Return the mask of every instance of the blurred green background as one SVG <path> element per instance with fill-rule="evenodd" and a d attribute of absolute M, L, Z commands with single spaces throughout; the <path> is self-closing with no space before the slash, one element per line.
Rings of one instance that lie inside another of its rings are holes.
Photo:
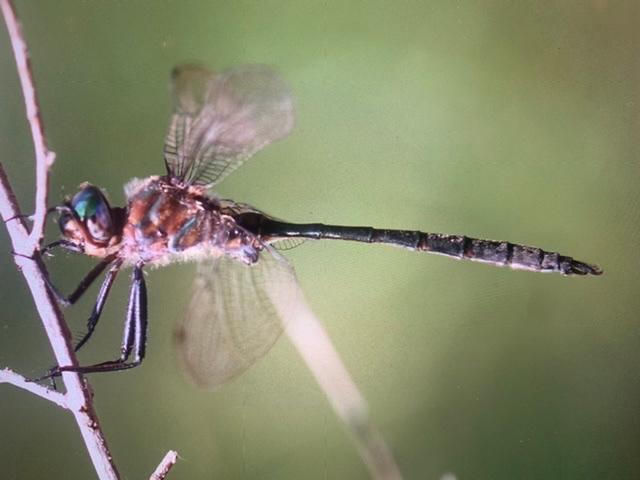
<path fill-rule="evenodd" d="M 367 401 L 406 478 L 437 479 L 449 471 L 459 479 L 640 478 L 640 382 L 638 206 L 640 102 L 638 2 L 595 0 L 559 2 L 398 2 L 16 1 L 31 53 L 48 140 L 58 157 L 51 175 L 50 203 L 56 202 L 86 180 L 104 186 L 114 204 L 123 203 L 122 184 L 132 177 L 163 173 L 162 146 L 169 113 L 168 73 L 175 64 L 196 60 L 217 68 L 252 62 L 276 65 L 295 91 L 298 119 L 294 134 L 264 151 L 220 185 L 220 195 L 252 204 L 283 219 L 463 233 L 536 245 L 600 264 L 607 272 L 600 278 L 569 278 L 500 269 L 385 247 L 313 241 L 288 253 L 311 304 L 326 326 Z M 171 332 L 187 303 L 193 264 L 149 272 L 151 330 L 145 366 L 122 374 L 92 376 L 96 407 L 123 478 L 146 478 L 169 447 L 183 456 L 169 479 L 291 479 L 368 478 L 346 432 L 287 339 L 280 341 L 267 357 L 238 380 L 215 393 L 195 389 L 181 375 L 172 349 Z M 0 387 L 0 461 L 3 479 L 91 478 L 95 475 L 70 414 L 5 384 Z M 41 374 L 54 361 L 24 282 L 12 262 L 6 231 L 0 228 L 0 366 L 11 366 L 26 375 Z M 0 33 L 0 156 L 26 212 L 32 208 L 33 156 L 15 68 L 4 27 Z M 109 358 L 117 354 L 127 293 L 127 275 L 121 275 L 94 340 L 80 358 L 84 363 Z M 56 283 L 69 292 L 93 261 L 63 254 L 47 261 Z M 96 288 L 66 314 L 73 331 L 80 335 L 95 296 Z"/>

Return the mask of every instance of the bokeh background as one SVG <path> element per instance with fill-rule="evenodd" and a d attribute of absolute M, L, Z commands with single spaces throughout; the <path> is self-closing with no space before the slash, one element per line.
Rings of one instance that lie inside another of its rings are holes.
<path fill-rule="evenodd" d="M 200 61 L 218 69 L 246 62 L 276 65 L 295 91 L 298 119 L 294 134 L 263 152 L 220 185 L 220 195 L 252 204 L 283 219 L 461 233 L 537 245 L 600 264 L 607 272 L 600 278 L 569 278 L 494 268 L 380 246 L 312 241 L 288 253 L 315 313 L 322 319 L 366 399 L 406 478 L 440 478 L 449 471 L 459 479 L 640 478 L 640 460 L 639 218 L 639 3 L 634 1 L 506 2 L 397 2 L 33 1 L 15 1 L 30 47 L 48 140 L 58 156 L 51 177 L 51 204 L 72 193 L 83 180 L 104 186 L 113 204 L 123 204 L 122 184 L 129 179 L 163 172 L 162 147 L 169 112 L 168 71 L 183 61 Z M 90 377 L 100 418 L 123 478 L 146 478 L 169 447 L 183 456 L 170 479 L 288 479 L 367 478 L 367 473 L 342 426 L 287 339 L 281 340 L 267 357 L 237 381 L 214 393 L 193 388 L 182 376 L 172 349 L 171 332 L 187 303 L 193 265 L 181 265 L 148 273 L 151 330 L 145 366 L 127 373 Z M 91 478 L 95 476 L 71 415 L 6 384 L 0 387 L 0 463 L 4 479 Z M 6 230 L 0 228 L 0 366 L 11 366 L 26 375 L 38 375 L 53 363 L 52 356 L 24 282 L 12 262 Z M 14 63 L 3 24 L 0 34 L 0 156 L 26 212 L 33 208 L 33 155 Z M 85 362 L 109 359 L 118 351 L 127 291 L 127 275 L 120 276 L 95 337 L 80 359 Z M 69 292 L 93 261 L 62 253 L 47 262 L 57 285 Z M 73 331 L 80 335 L 95 296 L 96 288 L 66 314 Z"/>

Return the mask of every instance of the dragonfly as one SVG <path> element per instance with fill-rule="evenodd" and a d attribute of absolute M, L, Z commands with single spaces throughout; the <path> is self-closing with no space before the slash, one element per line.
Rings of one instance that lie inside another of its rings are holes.
<path fill-rule="evenodd" d="M 51 378 L 67 371 L 86 373 L 119 371 L 139 366 L 145 357 L 148 321 L 148 297 L 143 269 L 184 261 L 198 262 L 191 300 L 176 333 L 179 354 L 189 376 L 200 386 L 214 388 L 238 376 L 269 351 L 287 324 L 298 290 L 294 271 L 277 246 L 284 241 L 294 239 L 327 239 L 391 245 L 414 251 L 539 272 L 553 272 L 569 276 L 601 275 L 601 268 L 561 254 L 515 243 L 473 238 L 468 236 L 370 227 L 286 222 L 248 205 L 219 197 L 213 189 L 226 177 L 265 146 L 288 135 L 294 126 L 294 103 L 290 89 L 280 75 L 268 66 L 247 64 L 217 74 L 200 65 L 185 65 L 174 68 L 171 77 L 173 108 L 163 150 L 166 174 L 131 180 L 125 186 L 127 205 L 113 208 L 101 189 L 89 183 L 82 184 L 75 195 L 56 207 L 61 238 L 43 247 L 46 254 L 56 247 L 100 259 L 70 295 L 64 296 L 50 283 L 50 288 L 64 307 L 75 303 L 100 276 L 105 274 L 83 336 L 74 346 L 78 352 L 94 333 L 115 278 L 125 266 L 133 270 L 120 353 L 115 359 L 91 365 L 57 366 L 48 373 Z"/>

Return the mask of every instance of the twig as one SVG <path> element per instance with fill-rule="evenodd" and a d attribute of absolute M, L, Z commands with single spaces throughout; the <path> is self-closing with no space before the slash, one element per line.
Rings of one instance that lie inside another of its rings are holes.
<path fill-rule="evenodd" d="M 27 48 L 13 6 L 9 0 L 0 0 L 0 7 L 7 26 L 17 65 L 36 154 L 36 211 L 34 217 L 34 227 L 29 235 L 22 220 L 14 218 L 21 212 L 5 172 L 0 163 L 0 212 L 7 225 L 14 252 L 14 260 L 26 280 L 33 298 L 58 364 L 63 365 L 76 365 L 77 361 L 69 341 L 70 334 L 55 300 L 47 288 L 45 279 L 46 271 L 37 253 L 46 217 L 47 181 L 49 165 L 53 157 L 46 146 L 37 107 L 36 95 L 28 62 Z M 101 480 L 117 480 L 119 476 L 108 449 L 105 438 L 100 429 L 98 419 L 93 407 L 91 393 L 79 374 L 66 372 L 62 376 L 66 388 L 65 401 L 67 407 L 74 416 L 97 473 Z"/>
<path fill-rule="evenodd" d="M 30 126 L 36 158 L 36 195 L 34 225 L 29 238 L 29 244 L 23 245 L 29 250 L 37 248 L 42 238 L 45 225 L 47 206 L 46 202 L 48 175 L 48 170 L 55 160 L 55 154 L 48 149 L 39 110 L 39 106 L 33 80 L 27 45 L 22 34 L 21 27 L 12 4 L 10 0 L 2 0 L 0 4 L 10 37 L 25 103 L 27 120 Z"/>
<path fill-rule="evenodd" d="M 77 365 L 77 361 L 68 340 L 70 335 L 61 313 L 46 285 L 44 266 L 34 250 L 25 248 L 30 242 L 25 228 L 21 221 L 13 217 L 20 211 L 4 170 L 0 163 L 0 212 L 7 225 L 14 251 L 18 253 L 13 258 L 25 278 L 58 363 L 62 365 Z M 114 480 L 120 478 L 113 463 L 92 404 L 91 394 L 79 374 L 65 371 L 62 376 L 66 388 L 65 403 L 75 418 L 100 480 Z"/>
<path fill-rule="evenodd" d="M 177 460 L 178 455 L 176 451 L 170 450 L 164 457 L 156 469 L 151 475 L 149 480 L 164 480 L 166 476 L 170 470 L 175 464 Z"/>
<path fill-rule="evenodd" d="M 8 383 L 27 391 L 51 402 L 63 408 L 68 409 L 66 401 L 65 395 L 61 393 L 43 386 L 39 384 L 29 381 L 24 377 L 7 368 L 0 370 L 0 383 Z"/>
<path fill-rule="evenodd" d="M 39 256 L 38 251 L 43 234 L 47 213 L 48 172 L 56 156 L 47 148 L 28 56 L 28 52 L 14 8 L 10 0 L 0 0 L 0 6 L 9 34 L 16 62 L 34 145 L 36 162 L 36 196 L 33 228 L 29 234 L 20 214 L 20 209 L 5 171 L 0 162 L 0 214 L 5 222 L 11 239 L 15 262 L 26 280 L 55 356 L 58 365 L 77 365 L 77 360 L 70 342 L 70 333 L 56 302 L 46 284 L 46 270 Z M 72 372 L 63 372 L 62 377 L 66 390 L 65 394 L 52 391 L 42 386 L 28 382 L 21 376 L 7 369 L 0 371 L 0 383 L 10 383 L 68 409 L 74 416 L 98 476 L 102 480 L 116 480 L 120 478 L 108 448 L 92 403 L 92 393 L 80 375 Z M 165 476 L 171 466 L 171 458 L 168 454 L 163 461 Z"/>

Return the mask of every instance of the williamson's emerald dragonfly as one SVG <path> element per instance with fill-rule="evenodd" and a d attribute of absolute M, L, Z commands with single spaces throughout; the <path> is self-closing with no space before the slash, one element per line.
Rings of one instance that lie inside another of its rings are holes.
<path fill-rule="evenodd" d="M 42 248 L 45 253 L 57 247 L 101 259 L 67 298 L 51 287 L 63 306 L 74 304 L 98 277 L 106 272 L 83 337 L 75 344 L 76 352 L 88 341 L 95 329 L 116 276 L 123 267 L 132 267 L 133 271 L 120 354 L 116 359 L 88 366 L 59 366 L 49 371 L 48 378 L 66 371 L 85 373 L 124 370 L 140 365 L 145 355 L 148 317 L 147 294 L 143 269 L 179 261 L 198 261 L 191 302 L 176 335 L 181 355 L 189 375 L 201 386 L 215 387 L 239 375 L 270 349 L 286 325 L 288 305 L 295 300 L 296 280 L 292 267 L 277 249 L 277 242 L 289 239 L 329 239 L 394 245 L 415 251 L 540 272 L 555 272 L 565 275 L 598 275 L 603 272 L 597 267 L 554 252 L 503 241 L 484 240 L 466 236 L 355 226 L 340 226 L 317 223 L 298 224 L 279 220 L 253 207 L 218 197 L 212 189 L 258 150 L 290 133 L 294 123 L 294 106 L 290 90 L 278 74 L 267 66 L 243 66 L 216 74 L 199 65 L 183 65 L 172 72 L 173 110 L 164 147 L 165 175 L 131 180 L 125 187 L 127 206 L 113 208 L 100 188 L 84 183 L 76 194 L 57 208 L 62 238 Z"/>

